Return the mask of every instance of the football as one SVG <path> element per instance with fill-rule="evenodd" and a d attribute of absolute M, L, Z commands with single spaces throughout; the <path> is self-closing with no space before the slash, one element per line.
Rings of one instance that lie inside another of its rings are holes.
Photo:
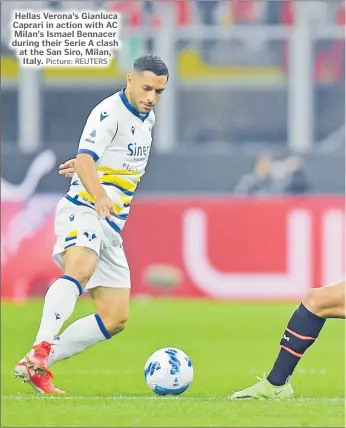
<path fill-rule="evenodd" d="M 192 383 L 194 371 L 192 363 L 190 359 L 182 350 L 176 348 L 166 347 L 158 350 L 149 357 L 145 365 L 144 372 L 145 380 L 150 389 L 157 394 L 162 396 L 169 395 L 179 395 L 186 391 Z"/>

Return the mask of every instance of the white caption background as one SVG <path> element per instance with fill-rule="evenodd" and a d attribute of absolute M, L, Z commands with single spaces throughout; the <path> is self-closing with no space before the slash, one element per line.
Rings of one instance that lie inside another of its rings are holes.
<path fill-rule="evenodd" d="M 43 10 L 39 12 L 21 11 L 13 11 L 12 20 L 10 24 L 10 36 L 9 47 L 14 50 L 23 67 L 91 67 L 104 67 L 108 65 L 114 50 L 121 48 L 121 42 L 119 38 L 120 28 L 120 14 L 104 11 L 70 11 L 62 13 L 54 13 L 50 10 Z"/>

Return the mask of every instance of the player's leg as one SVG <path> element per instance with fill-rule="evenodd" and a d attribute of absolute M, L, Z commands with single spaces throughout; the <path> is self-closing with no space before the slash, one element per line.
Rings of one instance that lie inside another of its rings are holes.
<path fill-rule="evenodd" d="M 95 305 L 97 313 L 101 320 L 104 328 L 109 334 L 111 336 L 118 334 L 124 330 L 129 316 L 130 292 L 130 288 L 121 288 L 97 287 L 89 291 Z"/>
<path fill-rule="evenodd" d="M 100 257 L 96 271 L 86 288 L 89 292 L 95 304 L 96 313 L 82 318 L 76 321 L 72 324 L 57 338 L 57 342 L 49 359 L 49 365 L 77 354 L 101 341 L 108 339 L 119 333 L 125 328 L 127 319 L 129 314 L 130 290 L 130 277 L 129 270 L 125 255 L 122 246 L 116 246 L 101 251 Z M 97 286 L 102 283 L 106 284 L 106 286 Z"/>
<path fill-rule="evenodd" d="M 123 331 L 126 326 L 129 310 L 130 290 L 126 288 L 98 287 L 89 291 L 92 297 L 96 308 L 96 313 L 79 319 L 69 326 L 61 335 L 49 359 L 49 366 L 61 360 L 66 359 L 74 355 L 83 351 L 99 342 L 109 339 Z"/>
<path fill-rule="evenodd" d="M 64 274 L 51 285 L 46 293 L 44 303 L 41 320 L 34 344 L 36 345 L 44 342 L 49 344 L 53 342 L 54 337 L 58 334 L 65 321 L 72 315 L 77 299 L 82 293 L 85 286 L 95 270 L 98 258 L 97 253 L 89 248 L 73 246 L 67 249 L 62 256 L 64 268 Z"/>
<path fill-rule="evenodd" d="M 235 393 L 230 397 L 234 399 L 245 398 L 288 398 L 293 396 L 293 390 L 289 382 L 289 380 L 301 358 L 305 352 L 316 340 L 327 318 L 345 318 L 345 280 L 338 283 L 314 289 L 310 289 L 303 299 L 301 304 L 293 314 L 284 333 L 280 343 L 281 349 L 272 369 L 267 378 L 244 390 Z"/>
<path fill-rule="evenodd" d="M 58 206 L 55 226 L 57 238 L 54 254 L 55 259 L 65 273 L 51 285 L 46 294 L 39 329 L 33 347 L 15 368 L 15 375 L 26 381 L 34 379 L 33 374 L 37 372 L 40 376 L 41 383 L 46 379 L 47 385 L 41 386 L 47 390 L 50 383 L 48 369 L 48 359 L 51 352 L 54 338 L 59 332 L 63 324 L 72 314 L 77 299 L 96 268 L 101 241 L 102 231 L 96 216 L 88 207 L 76 207 L 67 201 L 63 201 Z"/>
<path fill-rule="evenodd" d="M 346 285 L 345 281 L 341 281 L 334 284 L 328 285 L 323 287 L 310 289 L 302 301 L 302 304 L 312 313 L 322 318 L 338 318 L 345 319 L 346 314 L 345 305 L 345 289 Z"/>
<path fill-rule="evenodd" d="M 56 280 L 47 291 L 45 298 L 40 326 L 33 346 L 26 356 L 18 363 L 15 369 L 15 376 L 32 385 L 37 392 L 59 394 L 64 392 L 56 388 L 52 383 L 53 375 L 48 369 L 48 364 L 49 356 L 52 355 L 52 345 L 54 338 L 60 330 L 64 322 L 71 316 L 74 309 L 77 298 L 82 292 L 83 288 L 92 274 L 97 262 L 97 255 L 93 250 L 89 250 L 84 247 L 74 247 L 66 250 L 63 256 L 64 264 L 66 273 Z"/>

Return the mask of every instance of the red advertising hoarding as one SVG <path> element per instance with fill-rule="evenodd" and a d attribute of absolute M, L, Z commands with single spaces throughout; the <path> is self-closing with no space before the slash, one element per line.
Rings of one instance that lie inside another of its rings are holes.
<path fill-rule="evenodd" d="M 345 260 L 344 243 L 344 197 L 311 196 L 300 198 L 272 198 L 268 199 L 221 197 L 188 197 L 170 198 L 138 197 L 133 205 L 129 219 L 123 234 L 125 248 L 131 269 L 133 295 L 163 296 L 167 295 L 184 298 L 197 297 L 238 300 L 298 300 L 308 288 L 330 283 L 344 277 Z M 49 285 L 61 272 L 50 259 L 55 238 L 53 228 L 55 206 L 59 195 L 36 195 L 27 202 L 2 202 L 2 298 L 22 301 L 33 295 L 43 295 Z"/>

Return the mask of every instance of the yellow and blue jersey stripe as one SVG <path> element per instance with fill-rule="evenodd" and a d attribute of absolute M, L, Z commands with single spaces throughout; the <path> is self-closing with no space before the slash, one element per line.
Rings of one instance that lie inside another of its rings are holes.
<path fill-rule="evenodd" d="M 78 233 L 78 231 L 77 230 L 73 230 L 66 236 L 65 240 L 65 244 L 64 248 L 65 250 L 68 248 L 76 245 L 76 241 Z"/>
<path fill-rule="evenodd" d="M 110 190 L 109 194 L 113 200 L 114 214 L 113 213 L 114 220 L 106 220 L 110 227 L 120 234 L 128 217 L 131 203 L 138 184 L 141 178 L 139 173 L 125 170 L 117 170 L 107 167 L 97 166 L 100 183 L 105 186 Z M 71 186 L 69 191 L 65 196 L 68 200 L 76 205 L 81 205 L 86 206 L 92 209 L 95 209 L 95 201 L 91 195 L 85 190 L 81 183 L 76 185 Z"/>

